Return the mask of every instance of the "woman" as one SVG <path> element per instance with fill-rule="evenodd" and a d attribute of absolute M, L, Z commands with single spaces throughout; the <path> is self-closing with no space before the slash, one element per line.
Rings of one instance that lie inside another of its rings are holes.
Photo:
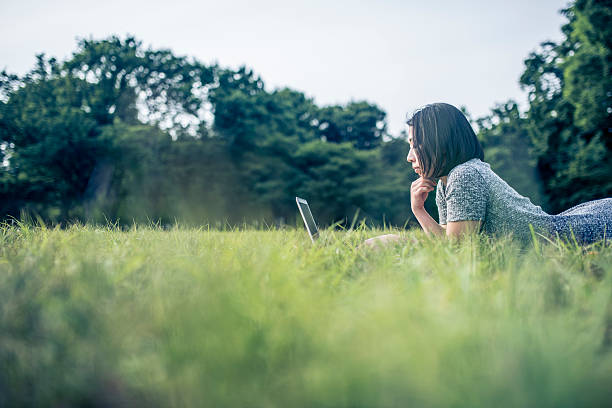
<path fill-rule="evenodd" d="M 532 239 L 531 227 L 536 232 L 551 238 L 559 237 L 573 241 L 572 234 L 580 244 L 589 244 L 600 240 L 612 234 L 612 197 L 583 203 L 557 215 L 548 214 L 525 197 L 520 195 L 494 172 L 484 160 L 483 151 L 471 126 L 461 111 L 449 104 L 435 102 L 419 110 L 407 121 L 410 149 L 407 160 L 420 177 L 411 185 L 411 208 L 417 220 L 426 233 L 457 238 L 466 233 L 482 231 L 491 236 L 511 234 L 526 244 Z M 439 222 L 435 221 L 423 207 L 428 194 L 437 186 L 436 203 L 439 215 Z M 400 239 L 398 235 L 386 235 L 366 240 L 367 245 Z"/>

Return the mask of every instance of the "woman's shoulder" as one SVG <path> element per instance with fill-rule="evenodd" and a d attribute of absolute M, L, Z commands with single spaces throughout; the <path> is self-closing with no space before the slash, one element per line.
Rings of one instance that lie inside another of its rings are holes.
<path fill-rule="evenodd" d="M 448 178 L 448 185 L 454 182 L 471 181 L 480 180 L 484 180 L 483 172 L 490 171 L 490 167 L 488 163 L 484 162 L 477 158 L 472 159 L 467 161 L 456 166 L 449 171 Z"/>

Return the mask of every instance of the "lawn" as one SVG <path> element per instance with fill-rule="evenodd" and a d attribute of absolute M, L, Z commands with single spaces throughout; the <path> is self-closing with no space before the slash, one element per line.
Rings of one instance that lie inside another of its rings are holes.
<path fill-rule="evenodd" d="M 585 249 L 546 241 L 522 248 L 512 240 L 467 239 L 460 244 L 426 238 L 421 231 L 401 231 L 405 241 L 377 250 L 356 248 L 366 238 L 391 231 L 362 228 L 348 231 L 323 230 L 321 240 L 313 245 L 303 229 L 234 229 L 134 227 L 127 230 L 110 227 L 77 226 L 51 229 L 22 224 L 0 228 L 0 406 L 37 406 L 362 407 L 548 407 L 607 406 L 612 400 L 612 247 L 598 244 Z"/>

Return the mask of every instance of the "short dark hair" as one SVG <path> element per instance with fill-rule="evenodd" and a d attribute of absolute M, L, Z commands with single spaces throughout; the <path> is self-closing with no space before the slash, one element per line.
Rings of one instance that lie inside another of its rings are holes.
<path fill-rule="evenodd" d="M 413 128 L 413 143 L 424 177 L 435 178 L 446 176 L 452 168 L 473 158 L 484 160 L 484 152 L 471 126 L 463 113 L 452 105 L 445 103 L 433 103 L 418 109 L 408 118 L 406 123 Z"/>

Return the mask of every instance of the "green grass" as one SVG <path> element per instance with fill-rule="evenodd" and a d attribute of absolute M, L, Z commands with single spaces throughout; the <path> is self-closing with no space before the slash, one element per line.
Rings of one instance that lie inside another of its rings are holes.
<path fill-rule="evenodd" d="M 370 236 L 390 232 L 381 230 L 323 231 L 321 240 L 313 246 L 303 230 L 250 230 L 216 231 L 206 229 L 135 227 L 130 230 L 76 226 L 63 230 L 24 226 L 0 228 L 0 406 L 120 406 L 285 407 L 540 407 L 606 406 L 612 397 L 612 248 L 598 245 L 585 249 L 550 242 L 523 250 L 511 241 L 467 240 L 457 246 L 442 240 L 429 240 L 419 231 L 402 232 L 407 241 L 378 250 L 357 250 L 357 245 Z"/>

